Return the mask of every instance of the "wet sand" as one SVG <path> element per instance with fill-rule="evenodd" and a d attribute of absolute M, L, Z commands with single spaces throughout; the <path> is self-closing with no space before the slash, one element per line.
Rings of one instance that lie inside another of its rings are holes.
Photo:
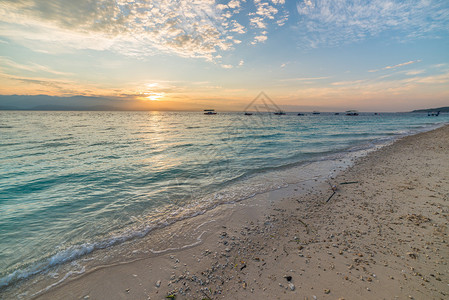
<path fill-rule="evenodd" d="M 168 296 L 174 299 L 449 299 L 449 249 L 448 245 L 449 195 L 449 125 L 433 131 L 407 137 L 359 159 L 356 164 L 330 180 L 320 179 L 299 183 L 234 204 L 222 205 L 207 213 L 159 230 L 154 233 L 162 242 L 158 246 L 141 242 L 140 246 L 146 257 L 130 262 L 98 268 L 53 288 L 36 299 L 164 299 Z M 331 186 L 336 186 L 335 195 L 327 201 L 333 192 Z M 168 248 L 183 248 L 178 250 L 163 249 Z"/>

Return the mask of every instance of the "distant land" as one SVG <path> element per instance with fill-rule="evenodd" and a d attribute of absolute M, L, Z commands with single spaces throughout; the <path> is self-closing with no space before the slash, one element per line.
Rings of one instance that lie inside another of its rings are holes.
<path fill-rule="evenodd" d="M 0 95 L 0 110 L 20 110 L 65 111 L 111 111 L 122 110 L 123 101 L 113 99 L 96 97 L 77 96 L 69 97 L 62 97 L 42 95 L 34 95 L 30 96 L 24 95 Z"/>
<path fill-rule="evenodd" d="M 436 112 L 440 111 L 441 112 L 449 112 L 449 106 L 446 107 L 434 108 L 425 109 L 413 110 L 412 113 L 421 113 Z"/>
<path fill-rule="evenodd" d="M 151 105 L 144 107 L 128 106 L 134 101 L 119 98 L 115 98 L 88 96 L 60 96 L 38 95 L 0 95 L 0 110 L 19 110 L 42 111 L 111 111 L 148 110 L 153 110 Z M 316 110 L 321 110 L 321 112 L 343 112 L 352 108 L 346 107 L 329 106 L 321 108 L 309 106 L 291 105 L 281 105 L 283 110 L 290 112 L 306 112 Z M 441 111 L 442 112 L 449 112 L 449 106 L 445 107 L 413 110 L 409 113 L 424 113 Z M 204 109 L 198 105 L 189 108 L 188 111 L 196 111 Z M 228 110 L 217 108 L 221 111 L 242 111 L 240 110 Z M 177 108 L 181 111 L 186 109 L 186 106 Z"/>

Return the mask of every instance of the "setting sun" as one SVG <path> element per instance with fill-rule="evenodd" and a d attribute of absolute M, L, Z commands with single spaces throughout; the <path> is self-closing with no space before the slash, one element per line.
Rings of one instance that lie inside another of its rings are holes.
<path fill-rule="evenodd" d="M 146 98 L 152 101 L 157 101 L 161 99 L 165 94 L 166 93 L 160 92 L 161 93 L 155 92 L 149 92 L 144 94 L 149 95 Z"/>

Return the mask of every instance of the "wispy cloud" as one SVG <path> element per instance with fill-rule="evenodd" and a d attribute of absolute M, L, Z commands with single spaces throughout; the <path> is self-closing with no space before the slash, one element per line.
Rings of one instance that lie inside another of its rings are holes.
<path fill-rule="evenodd" d="M 449 32 L 449 7 L 445 1 L 431 0 L 412 0 L 408 1 L 396 0 L 374 0 L 370 1 L 350 0 L 329 1 L 325 0 L 302 0 L 297 3 L 297 10 L 301 18 L 299 24 L 302 46 L 307 47 L 332 46 L 362 40 L 372 36 L 376 36 L 383 32 L 388 32 L 391 38 L 415 38 L 425 36 L 431 32 L 440 34 Z"/>
<path fill-rule="evenodd" d="M 2 72 L 0 72 L 0 78 L 3 84 L 0 87 L 0 94 L 11 94 L 15 93 L 20 94 L 39 94 L 56 95 L 54 94 L 63 95 L 70 95 L 84 93 L 90 89 L 84 86 L 81 90 L 79 85 L 77 86 L 73 81 L 62 79 L 56 79 L 34 76 L 21 76 L 13 75 Z"/>
<path fill-rule="evenodd" d="M 383 105 L 392 109 L 395 105 L 409 107 L 412 103 L 419 104 L 430 96 L 445 100 L 449 95 L 449 91 L 446 87 L 449 82 L 449 71 L 436 75 L 405 77 L 388 80 L 368 79 L 341 81 L 319 86 L 302 87 L 295 92 L 294 95 L 304 95 L 301 103 L 308 105 L 309 103 L 315 105 L 320 102 L 329 105 L 330 101 L 335 105 L 339 105 L 342 107 L 353 106 L 352 108 L 360 109 L 361 107 L 373 105 L 373 107 L 383 102 Z M 385 99 L 395 100 L 386 105 Z M 400 103 L 396 101 L 404 101 L 404 103 Z"/>
<path fill-rule="evenodd" d="M 73 75 L 70 73 L 58 71 L 42 65 L 40 65 L 36 63 L 30 63 L 26 64 L 18 63 L 7 57 L 1 57 L 0 55 L 0 68 L 4 70 L 6 69 L 10 71 L 14 71 L 18 70 L 36 73 L 44 73 L 62 76 L 64 76 Z"/>
<path fill-rule="evenodd" d="M 359 85 L 366 82 L 366 80 L 355 80 L 351 81 L 345 81 L 335 82 L 331 83 L 331 85 L 336 86 L 350 86 Z"/>
<path fill-rule="evenodd" d="M 286 82 L 290 82 L 299 81 L 297 82 L 304 81 L 317 81 L 327 79 L 331 77 L 324 76 L 322 77 L 304 77 L 292 78 L 282 79 L 279 81 Z M 285 67 L 286 64 L 282 64 L 280 68 Z"/>
<path fill-rule="evenodd" d="M 410 61 L 398 64 L 391 66 L 387 66 L 380 69 L 369 70 L 368 72 L 372 72 L 371 73 L 380 71 L 381 70 L 385 70 L 396 69 L 405 66 L 410 65 L 412 64 L 421 62 L 421 60 L 413 60 L 415 61 Z"/>
<path fill-rule="evenodd" d="M 409 76 L 414 76 L 418 75 L 423 74 L 427 71 L 424 70 L 411 70 L 405 73 L 405 74 Z"/>
<path fill-rule="evenodd" d="M 421 61 L 422 60 L 417 60 L 415 61 L 410 61 L 403 63 L 392 66 L 387 66 L 383 68 L 384 70 L 393 69 L 394 69 L 408 65 L 416 63 Z"/>
<path fill-rule="evenodd" d="M 176 0 L 80 0 L 76 1 L 68 0 L 28 0 L 26 1 L 10 1 L 3 3 L 0 9 L 0 35 L 25 45 L 36 51 L 66 51 L 76 49 L 111 50 L 125 55 L 140 56 L 152 55 L 159 52 L 170 53 L 187 57 L 202 57 L 212 61 L 220 52 L 232 50 L 235 44 L 240 43 L 239 35 L 246 35 L 246 39 L 260 41 L 261 30 L 267 30 L 271 25 L 280 25 L 279 20 L 285 24 L 285 14 L 278 20 L 276 16 L 280 10 L 284 11 L 284 1 L 276 0 L 269 3 L 255 0 L 254 5 L 245 7 L 254 11 L 243 11 L 242 6 L 246 1 L 232 0 L 224 4 L 218 4 L 213 0 L 198 0 L 194 1 Z"/>

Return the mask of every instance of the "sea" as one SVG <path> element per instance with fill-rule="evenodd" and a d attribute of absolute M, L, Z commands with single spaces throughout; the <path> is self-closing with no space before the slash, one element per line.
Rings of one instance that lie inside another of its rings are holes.
<path fill-rule="evenodd" d="M 155 229 L 172 225 L 181 220 L 194 217 L 223 204 L 241 201 L 262 193 L 285 187 L 301 180 L 335 175 L 333 162 L 364 155 L 405 136 L 431 130 L 449 123 L 449 114 L 440 114 L 437 118 L 423 113 L 361 113 L 357 116 L 329 113 L 275 115 L 271 112 L 256 112 L 252 115 L 234 112 L 205 115 L 201 112 L 132 112 L 0 111 L 0 294 L 19 299 L 28 299 L 39 293 L 72 277 L 88 271 L 87 260 L 106 261 L 116 247 L 150 236 Z M 314 168 L 313 164 L 330 162 L 329 168 Z"/>

